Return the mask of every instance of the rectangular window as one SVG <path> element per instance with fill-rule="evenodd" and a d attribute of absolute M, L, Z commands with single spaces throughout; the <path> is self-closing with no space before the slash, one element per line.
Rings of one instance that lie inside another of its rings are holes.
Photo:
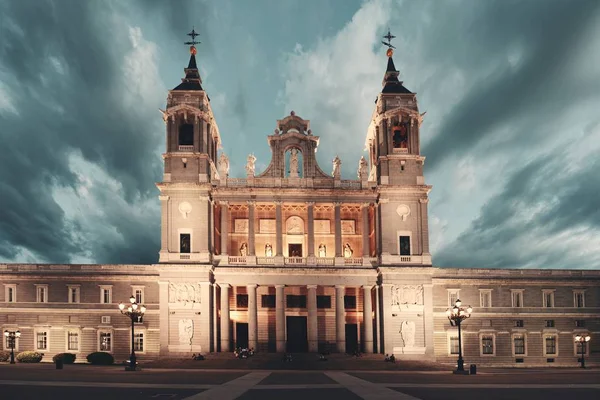
<path fill-rule="evenodd" d="M 5 295 L 6 301 L 6 302 L 11 303 L 17 302 L 16 301 L 16 285 L 6 285 Z"/>
<path fill-rule="evenodd" d="M 134 338 L 134 351 L 143 352 L 144 350 L 144 333 L 135 333 Z"/>
<path fill-rule="evenodd" d="M 320 309 L 331 309 L 331 296 L 319 295 L 317 297 L 317 308 Z"/>
<path fill-rule="evenodd" d="M 411 255 L 410 246 L 410 236 L 399 236 L 400 255 L 404 255 L 408 256 Z"/>
<path fill-rule="evenodd" d="M 514 322 L 514 326 L 517 327 L 521 328 L 524 327 L 524 320 L 515 320 Z"/>
<path fill-rule="evenodd" d="M 287 295 L 286 298 L 286 304 L 288 308 L 306 308 L 306 296 L 304 295 Z"/>
<path fill-rule="evenodd" d="M 112 342 L 111 333 L 109 332 L 101 332 L 99 336 L 99 347 L 100 351 L 109 352 L 112 350 Z"/>
<path fill-rule="evenodd" d="M 552 290 L 547 290 L 543 291 L 543 307 L 548 308 L 550 308 L 554 307 L 554 291 Z"/>
<path fill-rule="evenodd" d="M 103 304 L 111 304 L 112 302 L 112 287 L 110 286 L 101 286 L 100 288 L 101 294 L 100 292 L 101 296 L 100 302 Z"/>
<path fill-rule="evenodd" d="M 449 346 L 450 344 L 450 355 L 459 354 L 459 343 L 458 336 L 450 336 L 449 341 L 450 341 Z"/>
<path fill-rule="evenodd" d="M 357 307 L 357 303 L 356 296 L 352 296 L 346 295 L 344 297 L 344 308 L 347 309 L 356 309 Z"/>
<path fill-rule="evenodd" d="M 79 336 L 78 332 L 68 332 L 67 343 L 67 350 L 72 351 L 78 351 L 79 349 Z"/>
<path fill-rule="evenodd" d="M 555 355 L 556 353 L 556 336 L 552 335 L 553 336 L 546 336 L 545 339 L 545 354 L 548 355 Z"/>
<path fill-rule="evenodd" d="M 491 290 L 480 290 L 480 307 L 492 307 L 491 294 Z"/>
<path fill-rule="evenodd" d="M 494 340 L 493 335 L 483 335 L 481 338 L 482 354 L 487 355 L 493 355 L 494 353 Z"/>
<path fill-rule="evenodd" d="M 41 332 L 36 332 L 36 350 L 47 350 L 48 348 L 48 333 L 44 331 L 39 331 Z"/>
<path fill-rule="evenodd" d="M 48 300 L 48 286 L 46 285 L 36 285 L 36 301 L 39 303 L 46 303 Z"/>
<path fill-rule="evenodd" d="M 582 308 L 585 307 L 585 292 L 583 291 L 574 291 L 574 307 L 578 308 Z"/>
<path fill-rule="evenodd" d="M 548 328 L 554 328 L 555 326 L 555 321 L 553 320 L 545 320 L 545 327 Z"/>
<path fill-rule="evenodd" d="M 517 355 L 525 355 L 525 335 L 523 334 L 516 334 L 513 336 L 514 354 Z"/>
<path fill-rule="evenodd" d="M 237 308 L 248 308 L 248 295 L 246 294 L 237 294 L 236 297 L 236 304 Z"/>
<path fill-rule="evenodd" d="M 455 303 L 459 297 L 459 290 L 457 289 L 448 289 L 448 297 L 449 307 L 454 307 Z"/>
<path fill-rule="evenodd" d="M 262 295 L 261 298 L 261 304 L 262 308 L 275 308 L 276 306 L 276 296 L 274 295 Z"/>
<path fill-rule="evenodd" d="M 190 253 L 191 249 L 191 234 L 187 233 L 183 234 L 180 234 L 180 253 Z"/>
<path fill-rule="evenodd" d="M 521 290 L 513 290 L 511 293 L 512 303 L 512 307 L 519 308 L 523 307 L 523 291 Z"/>
<path fill-rule="evenodd" d="M 136 298 L 136 303 L 141 304 L 143 304 L 144 300 L 144 293 L 143 288 L 135 287 L 133 289 L 135 300 Z"/>
<path fill-rule="evenodd" d="M 586 320 L 576 320 L 575 322 L 575 326 L 578 327 L 584 327 L 586 326 L 585 321 Z"/>
<path fill-rule="evenodd" d="M 74 286 L 68 286 L 68 303 L 79 303 L 80 301 L 80 286 L 76 286 L 72 285 Z"/>

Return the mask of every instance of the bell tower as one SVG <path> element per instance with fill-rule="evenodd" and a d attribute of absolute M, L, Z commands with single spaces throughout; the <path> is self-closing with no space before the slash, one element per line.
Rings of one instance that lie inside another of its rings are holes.
<path fill-rule="evenodd" d="M 161 193 L 161 246 L 159 262 L 209 262 L 213 249 L 213 240 L 211 232 L 212 208 L 210 197 L 211 182 L 218 177 L 216 165 L 217 151 L 220 146 L 220 134 L 210 104 L 210 99 L 202 87 L 202 82 L 196 60 L 197 49 L 195 45 L 201 43 L 195 40 L 198 34 L 193 29 L 188 35 L 192 40 L 184 43 L 190 46 L 190 59 L 181 83 L 168 93 L 166 110 L 161 110 L 166 127 L 166 151 L 163 155 L 164 163 L 163 181 L 156 184 Z"/>
<path fill-rule="evenodd" d="M 387 53 L 387 66 L 382 83 L 383 87 L 376 100 L 376 105 L 368 131 L 365 146 L 369 150 L 370 170 L 369 181 L 376 181 L 380 197 L 379 204 L 380 233 L 378 245 L 383 264 L 410 264 L 431 265 L 429 246 L 427 208 L 428 196 L 431 186 L 425 185 L 423 171 L 425 157 L 420 154 L 419 132 L 423 114 L 419 113 L 416 94 L 407 89 L 399 79 L 399 72 L 396 68 L 392 57 L 394 52 L 390 40 L 395 37 L 388 32 L 383 43 L 388 46 Z"/>

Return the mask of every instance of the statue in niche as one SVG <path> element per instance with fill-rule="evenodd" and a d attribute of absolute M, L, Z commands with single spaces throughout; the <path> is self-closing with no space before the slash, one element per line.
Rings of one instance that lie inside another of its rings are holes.
<path fill-rule="evenodd" d="M 361 156 L 357 173 L 358 177 L 359 180 L 363 181 L 368 179 L 368 164 L 364 156 Z"/>
<path fill-rule="evenodd" d="M 403 321 L 401 324 L 401 328 L 400 332 L 404 343 L 404 347 L 414 347 L 415 339 L 415 333 L 416 329 L 414 321 Z"/>
<path fill-rule="evenodd" d="M 265 256 L 267 257 L 271 257 L 273 256 L 273 252 L 272 247 L 270 243 L 266 243 L 265 248 Z"/>
<path fill-rule="evenodd" d="M 404 123 L 396 122 L 393 128 L 393 148 L 401 148 L 408 149 L 408 123 Z"/>
<path fill-rule="evenodd" d="M 333 170 L 332 175 L 333 173 L 334 178 L 339 179 L 341 176 L 341 160 L 337 155 L 333 161 Z"/>
<path fill-rule="evenodd" d="M 225 153 L 221 153 L 218 163 L 218 171 L 220 179 L 225 179 L 228 177 L 229 169 L 229 160 Z"/>
<path fill-rule="evenodd" d="M 248 249 L 246 241 L 245 243 L 244 241 L 241 245 L 239 250 L 240 256 L 247 256 L 248 254 Z"/>
<path fill-rule="evenodd" d="M 180 237 L 180 253 L 190 253 L 190 235 L 188 234 L 181 234 Z"/>
<path fill-rule="evenodd" d="M 347 258 L 351 258 L 353 254 L 353 251 L 349 243 L 346 243 L 344 247 L 344 257 Z"/>
<path fill-rule="evenodd" d="M 179 344 L 192 345 L 193 331 L 194 331 L 193 324 L 193 319 L 183 319 L 179 321 Z"/>
<path fill-rule="evenodd" d="M 255 172 L 255 167 L 256 157 L 252 154 L 250 154 L 247 159 L 246 170 L 248 176 L 254 176 Z"/>
<path fill-rule="evenodd" d="M 319 257 L 326 257 L 326 247 L 322 242 L 319 246 L 318 251 Z"/>
<path fill-rule="evenodd" d="M 298 153 L 297 149 L 293 148 L 290 153 L 290 164 L 289 177 L 294 178 L 300 177 L 299 176 Z"/>

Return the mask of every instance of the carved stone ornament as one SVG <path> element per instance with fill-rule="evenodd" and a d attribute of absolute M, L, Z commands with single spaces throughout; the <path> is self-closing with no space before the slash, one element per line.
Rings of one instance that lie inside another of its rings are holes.
<path fill-rule="evenodd" d="M 247 159 L 246 170 L 247 175 L 253 177 L 255 173 L 255 163 L 257 159 L 256 158 L 253 154 L 250 154 Z"/>
<path fill-rule="evenodd" d="M 355 234 L 355 220 L 342 220 L 341 223 L 341 228 L 342 234 Z"/>
<path fill-rule="evenodd" d="M 402 321 L 400 331 L 402 339 L 404 343 L 404 347 L 414 347 L 415 341 L 415 337 L 416 327 L 414 321 L 408 321 L 404 320 L 406 321 Z"/>
<path fill-rule="evenodd" d="M 223 179 L 227 178 L 229 174 L 229 160 L 227 156 L 223 153 L 221 153 L 218 163 L 218 168 L 219 176 Z"/>
<path fill-rule="evenodd" d="M 423 285 L 391 285 L 391 306 L 410 305 L 423 305 Z"/>
<path fill-rule="evenodd" d="M 407 218 L 410 214 L 410 208 L 409 206 L 405 204 L 401 204 L 400 206 L 399 204 L 396 210 L 397 214 L 402 218 L 402 221 L 406 221 Z"/>
<path fill-rule="evenodd" d="M 185 345 L 191 345 L 194 332 L 193 319 L 181 319 L 178 324 L 179 332 L 179 343 Z"/>
<path fill-rule="evenodd" d="M 368 178 L 368 164 L 364 156 L 362 156 L 359 162 L 358 171 L 357 170 L 358 179 L 362 181 L 367 180 Z"/>
<path fill-rule="evenodd" d="M 169 303 L 181 303 L 185 304 L 190 303 L 201 303 L 201 288 L 200 284 L 196 283 L 169 283 Z"/>
<path fill-rule="evenodd" d="M 329 234 L 331 233 L 330 226 L 330 220 L 314 220 L 314 233 L 317 234 Z"/>
<path fill-rule="evenodd" d="M 339 179 L 341 178 L 341 160 L 337 155 L 332 162 L 333 166 L 333 169 L 332 174 L 334 178 Z"/>
<path fill-rule="evenodd" d="M 248 219 L 235 219 L 234 224 L 234 232 L 237 233 L 248 233 L 249 231 L 249 223 Z"/>
<path fill-rule="evenodd" d="M 179 203 L 178 209 L 184 219 L 187 219 L 189 213 L 190 214 L 192 210 L 192 207 L 190 203 L 185 201 Z"/>
<path fill-rule="evenodd" d="M 260 219 L 259 222 L 259 232 L 262 233 L 276 233 L 276 220 L 274 219 Z"/>
<path fill-rule="evenodd" d="M 304 222 L 301 217 L 295 216 L 291 216 L 286 222 L 286 232 L 289 234 L 300 234 L 304 233 Z"/>

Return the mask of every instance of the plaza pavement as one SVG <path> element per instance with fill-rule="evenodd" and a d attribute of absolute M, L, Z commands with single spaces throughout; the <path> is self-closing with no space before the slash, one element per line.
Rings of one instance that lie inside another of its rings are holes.
<path fill-rule="evenodd" d="M 452 368 L 421 370 L 394 370 L 384 371 L 362 370 L 263 370 L 242 368 L 245 360 L 236 360 L 241 363 L 236 370 L 183 368 L 145 368 L 141 371 L 127 372 L 120 366 L 65 365 L 64 370 L 56 370 L 53 364 L 0 364 L 0 391 L 2 398 L 39 399 L 51 398 L 96 400 L 103 399 L 117 400 L 160 399 L 188 399 L 192 400 L 213 399 L 221 400 L 238 399 L 284 400 L 309 399 L 313 400 L 356 399 L 382 400 L 391 399 L 487 399 L 543 399 L 600 398 L 600 369 L 554 368 L 532 369 L 481 369 L 475 376 L 458 376 L 451 373 Z"/>

